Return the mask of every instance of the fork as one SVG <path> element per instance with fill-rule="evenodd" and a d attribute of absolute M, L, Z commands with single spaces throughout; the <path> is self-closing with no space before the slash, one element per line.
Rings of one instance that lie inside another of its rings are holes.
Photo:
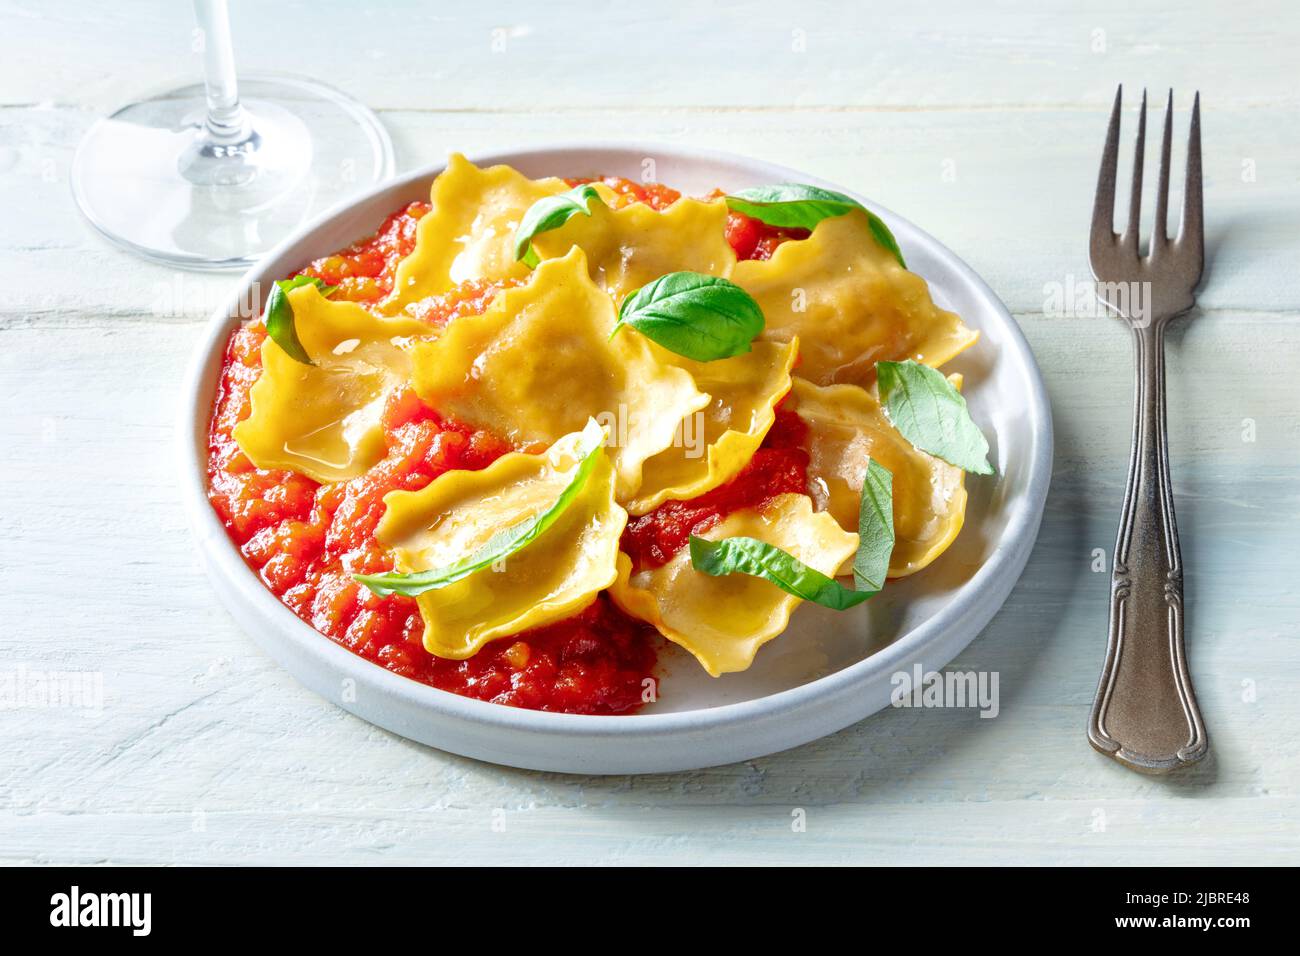
<path fill-rule="evenodd" d="M 1090 234 L 1090 260 L 1099 298 L 1131 326 L 1135 355 L 1134 429 L 1129 470 L 1113 560 L 1108 647 L 1087 733 L 1093 747 L 1132 769 L 1162 774 L 1199 761 L 1208 752 L 1208 739 L 1188 670 L 1184 642 L 1183 573 L 1169 473 L 1165 401 L 1164 334 L 1168 321 L 1192 308 L 1202 272 L 1204 252 L 1199 92 L 1192 109 L 1180 230 L 1175 240 L 1166 235 L 1173 97 L 1170 92 L 1164 120 L 1154 225 L 1145 255 L 1139 237 L 1147 100 L 1143 91 L 1126 228 L 1116 235 L 1113 220 L 1123 86 L 1116 93 L 1101 164 Z"/>

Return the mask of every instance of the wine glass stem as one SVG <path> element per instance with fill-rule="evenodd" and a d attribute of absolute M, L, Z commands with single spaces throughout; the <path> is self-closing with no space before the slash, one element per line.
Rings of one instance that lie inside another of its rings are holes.
<path fill-rule="evenodd" d="M 230 31 L 228 7 L 226 0 L 194 0 L 196 16 L 203 39 L 205 84 L 208 109 L 205 123 L 207 135 L 223 143 L 239 142 L 247 138 L 250 132 L 247 114 L 240 102 Z"/>

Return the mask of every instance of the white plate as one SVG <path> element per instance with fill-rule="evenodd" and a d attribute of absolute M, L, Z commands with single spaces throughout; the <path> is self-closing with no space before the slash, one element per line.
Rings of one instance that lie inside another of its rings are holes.
<path fill-rule="evenodd" d="M 442 167 L 428 167 L 388 183 L 327 213 L 273 251 L 243 278 L 231 305 L 213 315 L 186 378 L 181 426 L 181 479 L 187 511 L 215 588 L 235 618 L 270 654 L 312 690 L 383 728 L 444 750 L 516 767 L 582 773 L 635 773 L 691 769 L 752 758 L 805 743 L 854 723 L 888 705 L 892 675 L 917 665 L 938 670 L 970 643 L 994 616 L 1022 572 L 1037 533 L 1052 470 L 1052 427 L 1047 395 L 1029 347 L 1002 303 L 971 269 L 922 229 L 859 196 L 894 232 L 912 269 L 928 279 L 936 299 L 982 333 L 979 343 L 944 369 L 963 372 L 970 411 L 989 439 L 996 477 L 968 477 L 970 496 L 964 531 L 931 568 L 897 583 L 855 611 L 837 613 L 813 606 L 801 607 L 785 634 L 763 648 L 751 670 L 714 680 L 676 647 L 661 655 L 660 700 L 634 716 L 604 717 L 542 713 L 468 699 L 403 678 L 352 654 L 309 627 L 278 601 L 243 562 L 206 498 L 207 433 L 214 391 L 238 302 L 308 263 L 373 232 L 390 212 L 413 200 L 428 199 L 429 184 Z M 851 192 L 796 171 L 736 156 L 677 147 L 592 145 L 533 149 L 474 157 L 479 164 L 508 163 L 531 177 L 612 174 L 640 180 L 647 161 L 654 160 L 653 178 L 691 194 L 777 182 L 800 181 Z"/>

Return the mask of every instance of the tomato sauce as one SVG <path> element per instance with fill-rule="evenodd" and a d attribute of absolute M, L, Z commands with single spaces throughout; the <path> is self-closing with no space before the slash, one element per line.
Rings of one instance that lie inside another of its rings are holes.
<path fill-rule="evenodd" d="M 772 226 L 733 210 L 728 213 L 726 236 L 736 255 L 738 260 L 768 260 L 781 243 L 790 239 L 801 239 L 809 237 L 808 229 L 782 228 Z"/>
<path fill-rule="evenodd" d="M 227 532 L 268 588 L 304 621 L 345 648 L 398 674 L 463 696 L 526 708 L 584 714 L 615 714 L 633 712 L 646 701 L 660 640 L 653 628 L 620 612 L 604 594 L 572 618 L 491 643 L 468 661 L 452 661 L 431 656 L 422 645 L 423 624 L 415 599 L 397 595 L 379 597 L 354 581 L 351 575 L 391 570 L 393 557 L 374 537 L 389 490 L 420 490 L 449 469 L 481 469 L 512 448 L 499 437 L 440 415 L 408 389 L 391 396 L 383 415 L 386 456 L 357 479 L 323 485 L 293 472 L 257 469 L 238 447 L 231 432 L 251 411 L 249 392 L 259 376 L 265 331 L 259 320 L 236 329 L 228 343 L 209 434 L 209 497 Z M 733 481 L 691 502 L 673 502 L 629 523 L 622 545 L 640 566 L 664 563 L 686 544 L 690 534 L 716 525 L 727 513 L 789 491 L 803 491 L 807 464 L 798 416 L 779 410 L 776 424 L 748 467 Z M 417 223 L 431 208 L 417 201 L 391 215 L 374 236 L 313 262 L 301 271 L 338 288 L 333 297 L 373 305 L 391 294 L 397 264 L 414 249 Z M 435 326 L 485 310 L 500 290 L 519 283 L 475 280 L 415 305 L 411 313 Z M 763 258 L 788 235 L 733 212 L 726 233 L 739 258 Z M 663 185 L 606 177 L 621 206 L 638 201 L 660 210 L 680 198 L 679 192 Z"/>
<path fill-rule="evenodd" d="M 337 289 L 332 297 L 361 302 L 374 302 L 384 298 L 392 291 L 397 264 L 414 249 L 417 223 L 431 208 L 427 202 L 414 202 L 389 216 L 376 234 L 332 255 L 315 260 L 298 273 L 318 278 Z"/>
<path fill-rule="evenodd" d="M 768 260 L 781 243 L 788 240 L 809 238 L 810 233 L 807 229 L 775 227 L 736 211 L 729 210 L 726 226 L 726 237 L 738 260 Z M 714 199 L 722 198 L 726 194 L 721 190 L 714 190 L 707 198 Z"/>
<path fill-rule="evenodd" d="M 776 496 L 788 493 L 806 493 L 808 455 L 804 448 L 807 427 L 795 412 L 778 407 L 776 419 L 763 444 L 743 470 L 731 481 L 699 497 L 686 501 L 668 501 L 646 515 L 630 520 L 622 539 L 621 548 L 632 559 L 635 569 L 661 566 L 670 560 L 689 543 L 690 536 L 713 528 L 732 512 L 745 508 L 759 507 Z"/>

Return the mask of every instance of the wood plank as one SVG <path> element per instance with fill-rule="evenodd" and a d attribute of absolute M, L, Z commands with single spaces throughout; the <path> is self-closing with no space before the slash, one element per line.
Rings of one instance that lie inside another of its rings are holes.
<path fill-rule="evenodd" d="M 77 863 L 280 864 L 288 857 L 306 865 L 385 864 L 623 865 L 772 864 L 881 864 L 886 865 L 1019 864 L 1051 845 L 1056 863 L 1078 865 L 1149 865 L 1152 858 L 1192 865 L 1279 865 L 1295 860 L 1294 828 L 1288 825 L 1300 808 L 1294 798 L 1216 802 L 1212 808 L 1195 799 L 1168 800 L 1157 815 L 1150 800 L 1032 800 L 815 808 L 795 805 L 700 808 L 678 800 L 674 806 L 635 809 L 625 805 L 472 807 L 414 806 L 352 814 L 313 807 L 310 813 L 192 808 L 172 813 L 70 814 L 46 813 L 33 818 L 0 813 L 0 838 L 6 848 L 3 863 Z M 807 831 L 791 831 L 792 813 L 803 810 Z"/>
<path fill-rule="evenodd" d="M 596 13 L 581 0 L 561 0 L 526 8 L 488 3 L 442 7 L 413 0 L 396 0 L 366 10 L 350 5 L 287 3 L 233 7 L 232 18 L 237 62 L 320 77 L 375 108 L 523 111 L 630 107 L 867 110 L 1061 106 L 1098 108 L 1109 103 L 1116 83 L 1205 90 L 1220 107 L 1295 106 L 1291 52 L 1300 40 L 1300 26 L 1269 0 L 1162 2 L 1018 3 L 993 11 L 959 0 L 914 4 L 846 4 L 825 0 L 807 2 L 607 4 Z M 190 7 L 133 0 L 91 7 L 62 0 L 9 17 L 7 53 L 0 63 L 0 103 L 76 105 L 104 111 L 170 79 L 200 75 Z"/>

